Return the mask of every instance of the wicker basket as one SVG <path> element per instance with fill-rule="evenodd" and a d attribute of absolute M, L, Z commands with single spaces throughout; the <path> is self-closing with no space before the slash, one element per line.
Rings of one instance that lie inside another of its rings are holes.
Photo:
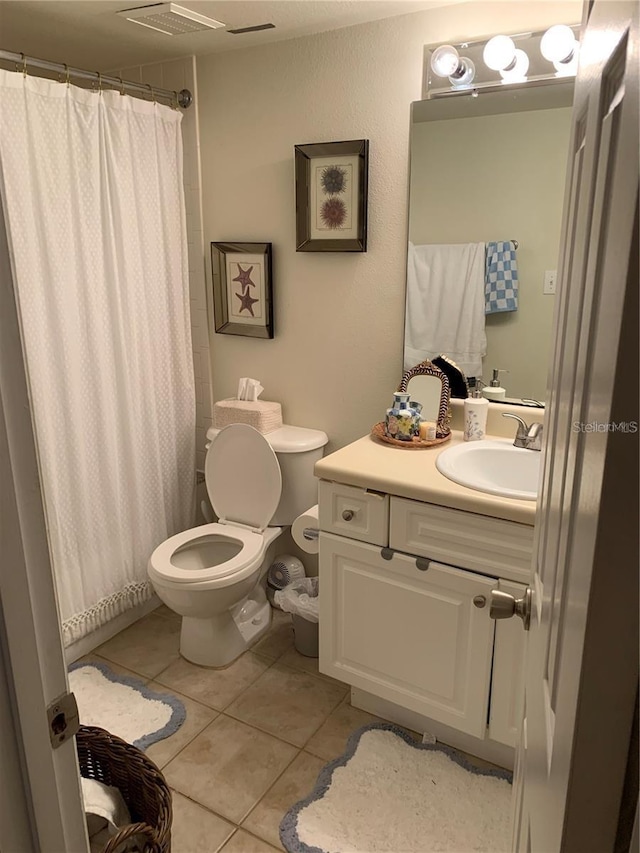
<path fill-rule="evenodd" d="M 81 726 L 76 738 L 81 775 L 118 788 L 122 795 L 134 822 L 123 828 L 111 838 L 102 853 L 116 853 L 121 844 L 138 835 L 147 837 L 143 853 L 171 853 L 172 800 L 170 791 L 162 774 L 153 762 L 139 749 L 98 727 Z"/>

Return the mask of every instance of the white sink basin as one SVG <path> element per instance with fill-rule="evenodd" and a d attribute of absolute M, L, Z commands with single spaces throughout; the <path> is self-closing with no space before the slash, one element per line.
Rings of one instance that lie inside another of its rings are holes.
<path fill-rule="evenodd" d="M 537 496 L 541 452 L 515 447 L 510 439 L 466 442 L 442 451 L 436 459 L 436 466 L 439 472 L 452 481 L 464 486 L 487 493 L 520 500 L 536 500 Z"/>

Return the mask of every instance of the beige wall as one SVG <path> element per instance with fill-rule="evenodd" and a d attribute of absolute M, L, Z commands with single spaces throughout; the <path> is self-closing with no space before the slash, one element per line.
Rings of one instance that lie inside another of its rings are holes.
<path fill-rule="evenodd" d="M 518 239 L 519 311 L 486 316 L 487 350 L 482 374 L 488 383 L 493 368 L 507 368 L 510 372 L 500 377 L 508 396 L 545 399 L 548 360 L 552 331 L 554 297 L 543 293 L 544 270 L 557 269 L 565 175 L 569 140 L 571 108 L 555 109 L 417 123 L 412 127 L 410 237 L 415 244 L 473 242 Z"/>
<path fill-rule="evenodd" d="M 197 58 L 206 265 L 210 281 L 209 242 L 227 240 L 272 241 L 274 253 L 275 340 L 270 341 L 216 334 L 211 335 L 213 399 L 234 395 L 240 376 L 253 376 L 263 381 L 265 399 L 280 400 L 288 423 L 325 429 L 334 449 L 364 434 L 380 419 L 401 374 L 407 227 L 407 187 L 410 102 L 420 98 L 424 44 L 543 27 L 551 22 L 580 20 L 581 3 L 515 2 L 511 1 L 444 8 L 255 48 Z M 293 145 L 356 138 L 370 139 L 369 248 L 367 254 L 308 254 L 295 252 Z"/>

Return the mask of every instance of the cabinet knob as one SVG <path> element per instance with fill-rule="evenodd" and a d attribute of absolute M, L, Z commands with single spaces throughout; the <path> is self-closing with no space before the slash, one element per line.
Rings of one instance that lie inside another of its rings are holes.
<path fill-rule="evenodd" d="M 478 608 L 484 608 L 486 604 L 486 597 L 483 595 L 478 595 L 473 598 L 473 604 Z"/>
<path fill-rule="evenodd" d="M 348 522 L 352 520 L 355 514 L 353 510 L 349 509 L 345 509 L 342 513 L 342 516 L 343 520 Z"/>

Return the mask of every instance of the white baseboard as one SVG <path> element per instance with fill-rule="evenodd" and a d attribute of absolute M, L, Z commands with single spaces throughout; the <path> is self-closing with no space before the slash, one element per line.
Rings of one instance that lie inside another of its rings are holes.
<path fill-rule="evenodd" d="M 106 642 L 118 633 L 159 607 L 161 602 L 154 592 L 150 599 L 126 611 L 99 628 L 68 646 L 65 650 L 65 659 L 67 666 L 94 650 L 99 646 Z"/>
<path fill-rule="evenodd" d="M 482 740 L 475 738 L 376 696 L 356 687 L 351 687 L 351 705 L 375 715 L 417 732 L 428 732 L 434 735 L 438 741 L 501 767 L 512 770 L 514 766 L 515 752 L 513 748 L 488 739 Z"/>

